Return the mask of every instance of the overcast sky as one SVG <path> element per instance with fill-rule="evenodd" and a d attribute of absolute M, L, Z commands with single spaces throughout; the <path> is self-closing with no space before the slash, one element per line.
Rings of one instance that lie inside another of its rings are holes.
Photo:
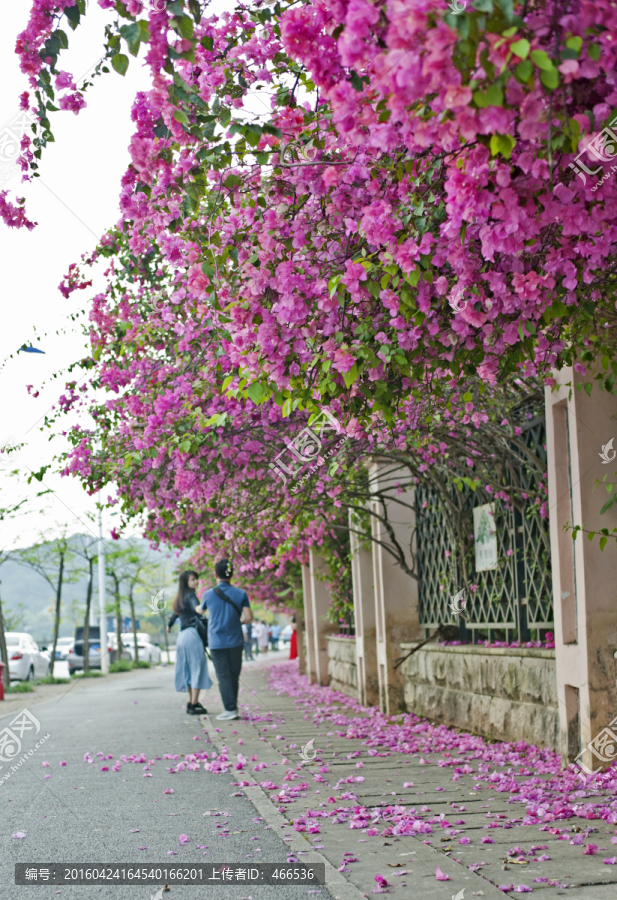
<path fill-rule="evenodd" d="M 150 88 L 149 75 L 141 60 L 132 58 L 125 78 L 114 72 L 99 77 L 86 93 L 87 107 L 76 116 L 69 111 L 50 114 L 56 142 L 45 149 L 40 168 L 41 177 L 22 185 L 20 171 L 4 163 L 11 125 L 19 114 L 19 95 L 28 88 L 27 78 L 20 72 L 14 49 L 16 36 L 26 26 L 31 4 L 29 0 L 4 6 L 0 43 L 0 188 L 26 196 L 28 217 L 39 224 L 33 231 L 9 229 L 0 221 L 0 249 L 3 326 L 0 330 L 0 362 L 13 354 L 0 371 L 0 445 L 26 442 L 15 464 L 25 471 L 25 477 L 7 477 L 7 465 L 0 465 L 0 509 L 28 497 L 22 514 L 0 523 L 0 549 L 29 545 L 43 535 L 56 536 L 65 529 L 70 533 L 89 531 L 93 526 L 87 515 L 95 512 L 95 503 L 75 480 L 47 473 L 43 484 L 27 485 L 27 475 L 48 463 L 66 444 L 60 435 L 50 442 L 50 430 L 41 430 L 43 419 L 63 392 L 65 377 L 52 377 L 85 355 L 86 343 L 79 324 L 72 323 L 70 316 L 88 305 L 93 294 L 104 287 L 101 272 L 95 273 L 93 288 L 75 292 L 66 301 L 57 289 L 70 265 L 95 247 L 100 236 L 119 219 L 119 183 L 129 161 L 128 146 L 133 129 L 129 114 L 136 91 Z M 80 87 L 83 76 L 92 70 L 102 55 L 104 25 L 114 12 L 101 10 L 96 0 L 87 0 L 87 15 L 75 33 L 66 27 L 70 48 L 61 54 L 57 68 L 72 73 Z M 15 353 L 24 342 L 40 346 L 46 354 Z M 219 13 L 232 5 L 224 0 L 212 0 L 208 13 Z M 261 116 L 267 107 L 257 95 L 250 103 Z M 115 520 L 107 513 L 104 526 L 107 536 Z M 27 384 L 41 392 L 37 400 L 28 395 Z M 47 488 L 54 492 L 37 501 L 36 492 Z"/>
<path fill-rule="evenodd" d="M 69 111 L 52 114 L 52 126 L 56 140 L 43 154 L 40 179 L 21 186 L 20 175 L 7 169 L 0 154 L 0 189 L 18 190 L 27 200 L 28 216 L 39 224 L 33 231 L 9 229 L 0 222 L 0 247 L 3 326 L 0 330 L 0 360 L 4 360 L 25 342 L 41 346 L 46 355 L 20 353 L 0 371 L 0 446 L 7 441 L 28 443 L 16 464 L 35 471 L 48 461 L 63 439 L 49 442 L 49 432 L 40 433 L 40 422 L 61 393 L 65 379 L 49 380 L 85 352 L 81 329 L 70 321 L 70 315 L 85 306 L 102 282 L 65 300 L 57 289 L 70 264 L 92 250 L 101 234 L 118 220 L 119 182 L 129 160 L 127 148 L 132 131 L 130 108 L 137 89 L 148 89 L 149 78 L 140 61 L 132 58 L 125 78 L 113 72 L 98 79 L 86 95 L 87 107 L 76 116 Z M 74 480 L 50 474 L 44 484 L 55 493 L 28 505 L 28 511 L 12 521 L 0 522 L 0 549 L 34 542 L 40 534 L 67 526 L 70 533 L 91 528 L 85 513 L 94 511 L 94 503 Z M 19 112 L 19 94 L 29 86 L 20 71 L 14 49 L 16 36 L 26 25 L 31 3 L 23 0 L 18 4 L 3 4 L 3 26 L 0 32 L 0 127 L 6 147 L 6 130 Z M 104 24 L 110 15 L 91 0 L 85 21 L 74 34 L 68 27 L 69 49 L 61 55 L 59 67 L 79 78 L 94 66 L 101 55 Z M 7 479 L 5 470 L 0 472 L 0 507 L 34 494 L 42 487 L 27 487 L 25 478 Z M 25 385 L 32 384 L 38 389 L 47 382 L 36 400 L 29 397 Z M 106 531 L 114 523 L 108 516 Z"/>

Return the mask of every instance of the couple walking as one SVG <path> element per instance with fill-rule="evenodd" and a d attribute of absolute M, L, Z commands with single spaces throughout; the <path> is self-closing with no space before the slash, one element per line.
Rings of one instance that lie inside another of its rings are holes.
<path fill-rule="evenodd" d="M 215 564 L 215 574 L 219 580 L 216 588 L 205 590 L 200 604 L 196 595 L 198 576 L 194 571 L 185 571 L 180 575 L 178 592 L 174 601 L 172 615 L 169 620 L 167 631 L 179 620 L 181 629 L 176 646 L 175 687 L 178 692 L 188 691 L 187 714 L 200 715 L 208 712 L 199 701 L 199 692 L 212 686 L 204 650 L 206 642 L 217 675 L 224 711 L 215 718 L 219 720 L 232 720 L 238 718 L 237 701 L 244 643 L 242 623 L 252 623 L 253 617 L 246 592 L 231 585 L 233 567 L 227 559 L 222 559 Z M 202 615 L 206 609 L 209 615 L 206 621 Z"/>

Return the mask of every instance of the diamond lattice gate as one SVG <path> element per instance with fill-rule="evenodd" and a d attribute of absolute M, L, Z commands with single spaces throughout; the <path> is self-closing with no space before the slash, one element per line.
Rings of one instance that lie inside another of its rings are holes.
<path fill-rule="evenodd" d="M 540 517 L 538 504 L 530 502 L 520 509 L 495 502 L 495 519 L 498 565 L 493 569 L 476 572 L 473 552 L 462 554 L 454 534 L 464 533 L 473 540 L 473 508 L 491 500 L 490 495 L 482 496 L 467 489 L 463 492 L 455 491 L 446 499 L 425 483 L 416 487 L 416 548 L 419 577 L 419 604 L 420 622 L 427 634 L 441 624 L 458 624 L 461 639 L 494 638 L 527 640 L 542 637 L 544 632 L 553 627 L 553 607 L 548 519 Z M 506 470 L 505 486 L 515 487 L 532 497 L 537 496 L 540 479 L 537 467 L 530 467 L 527 462 L 531 453 L 543 465 L 546 461 L 544 420 L 539 418 L 527 423 L 519 439 L 521 446 L 513 446 Z M 452 596 L 465 587 L 465 610 L 459 615 L 451 609 Z"/>

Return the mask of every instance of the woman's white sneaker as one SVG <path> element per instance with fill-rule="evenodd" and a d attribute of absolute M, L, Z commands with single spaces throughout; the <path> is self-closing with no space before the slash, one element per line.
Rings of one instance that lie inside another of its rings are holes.
<path fill-rule="evenodd" d="M 238 718 L 238 714 L 237 709 L 233 711 L 225 711 L 216 717 L 217 720 L 233 720 Z"/>

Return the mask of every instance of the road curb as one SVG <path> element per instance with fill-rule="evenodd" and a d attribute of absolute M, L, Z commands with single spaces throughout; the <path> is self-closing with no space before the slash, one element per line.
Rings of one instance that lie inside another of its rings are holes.
<path fill-rule="evenodd" d="M 313 849 L 305 837 L 300 832 L 293 832 L 292 838 L 284 843 L 293 852 L 302 851 L 302 862 L 309 864 L 321 863 L 325 865 L 326 886 L 334 900 L 365 900 L 366 895 L 348 881 L 344 877 L 321 853 Z M 249 786 L 240 788 L 257 810 L 267 824 L 273 828 L 279 828 L 283 825 L 291 826 L 287 817 L 280 813 L 277 808 L 258 782 L 254 782 Z M 209 716 L 199 717 L 204 730 L 217 753 L 222 750 L 222 743 L 219 738 L 214 732 L 214 726 Z"/>

